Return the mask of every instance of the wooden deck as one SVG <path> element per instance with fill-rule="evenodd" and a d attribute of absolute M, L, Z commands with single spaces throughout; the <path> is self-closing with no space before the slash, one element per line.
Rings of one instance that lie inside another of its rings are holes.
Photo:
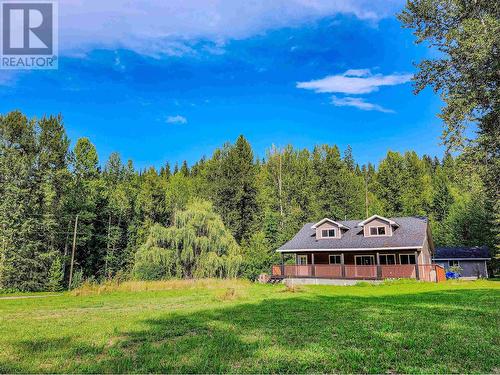
<path fill-rule="evenodd" d="M 438 282 L 445 280 L 444 271 L 441 266 L 435 264 L 403 265 L 371 265 L 327 264 L 305 265 L 274 265 L 272 268 L 272 277 L 277 278 L 312 278 L 345 279 L 374 280 L 404 278 L 415 279 Z"/>

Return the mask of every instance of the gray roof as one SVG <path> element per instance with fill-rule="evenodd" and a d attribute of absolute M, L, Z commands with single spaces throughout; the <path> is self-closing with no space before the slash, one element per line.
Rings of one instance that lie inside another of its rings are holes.
<path fill-rule="evenodd" d="M 435 249 L 435 254 L 434 259 L 489 259 L 490 257 L 489 251 L 488 247 L 484 246 L 480 247 L 440 247 Z"/>
<path fill-rule="evenodd" d="M 426 237 L 427 227 L 427 219 L 422 217 L 401 217 L 397 218 L 389 218 L 397 223 L 400 227 L 393 227 L 393 236 L 375 237 L 364 237 L 363 232 L 363 228 L 356 226 L 364 220 L 337 221 L 351 229 L 342 232 L 342 237 L 339 239 L 316 239 L 315 230 L 311 228 L 315 223 L 307 223 L 302 228 L 293 238 L 278 249 L 278 252 L 305 250 L 321 250 L 364 249 L 419 248 L 423 246 Z"/>

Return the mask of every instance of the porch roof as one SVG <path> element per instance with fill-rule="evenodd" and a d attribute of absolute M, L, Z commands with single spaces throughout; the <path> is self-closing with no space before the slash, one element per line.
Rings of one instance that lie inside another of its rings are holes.
<path fill-rule="evenodd" d="M 402 217 L 400 218 L 390 218 L 399 224 L 399 227 L 395 228 L 392 236 L 370 237 L 365 237 L 362 228 L 356 226 L 361 220 L 341 221 L 338 222 L 352 229 L 343 232 L 341 238 L 316 239 L 316 234 L 315 230 L 311 228 L 314 223 L 307 223 L 301 229 L 293 238 L 278 249 L 277 252 L 295 252 L 302 251 L 306 252 L 319 251 L 356 251 L 379 250 L 407 250 L 414 249 L 418 250 L 423 247 L 427 232 L 427 219 L 420 217 Z"/>

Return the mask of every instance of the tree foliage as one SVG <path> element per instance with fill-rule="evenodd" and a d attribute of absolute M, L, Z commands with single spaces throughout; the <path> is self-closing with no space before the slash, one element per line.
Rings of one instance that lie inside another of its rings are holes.
<path fill-rule="evenodd" d="M 60 284 L 67 289 L 75 219 L 78 215 L 73 283 L 77 285 L 83 279 L 102 279 L 124 274 L 149 279 L 204 276 L 229 277 L 240 275 L 254 279 L 277 261 L 275 250 L 289 239 L 305 224 L 326 217 L 339 220 L 358 219 L 374 214 L 389 216 L 421 215 L 429 218 L 436 243 L 440 245 L 493 245 L 491 197 L 487 194 L 490 185 L 484 180 L 482 171 L 472 167 L 465 154 L 457 157 L 447 154 L 441 160 L 409 151 L 404 154 L 389 151 L 379 165 L 358 165 L 350 148 L 342 151 L 335 145 L 318 145 L 313 150 L 295 148 L 291 145 L 281 148 L 271 147 L 262 160 L 257 160 L 248 141 L 243 137 L 216 150 L 210 158 L 202 158 L 191 166 L 186 163 L 171 172 L 168 164 L 159 171 L 154 168 L 137 170 L 131 161 L 123 162 L 118 153 L 112 153 L 101 168 L 97 150 L 88 138 L 80 138 L 70 150 L 61 115 L 30 120 L 20 112 L 12 112 L 0 118 L 0 288 L 23 290 L 49 290 Z M 63 281 L 59 279 L 57 259 L 62 263 Z"/>
<path fill-rule="evenodd" d="M 489 226 L 497 236 L 497 250 L 500 246 L 500 49 L 500 8 L 498 1 L 480 0 L 469 1 L 457 0 L 408 0 L 406 7 L 398 16 L 404 27 L 413 29 L 417 43 L 426 43 L 429 47 L 438 51 L 435 58 L 423 60 L 417 64 L 418 71 L 415 77 L 415 91 L 418 93 L 428 86 L 441 95 L 445 105 L 440 115 L 445 124 L 443 138 L 448 146 L 465 152 L 466 159 L 470 167 L 475 169 L 482 179 L 487 193 L 490 219 L 494 224 Z M 474 130 L 474 124 L 477 128 L 475 139 L 469 139 L 467 130 Z"/>
<path fill-rule="evenodd" d="M 134 274 L 139 278 L 156 278 L 183 277 L 236 277 L 239 272 L 241 261 L 240 248 L 231 234 L 224 225 L 219 215 L 215 213 L 210 202 L 196 200 L 188 204 L 185 209 L 175 213 L 174 225 L 167 227 L 156 224 L 152 226 L 146 242 L 137 253 L 134 269 Z"/>

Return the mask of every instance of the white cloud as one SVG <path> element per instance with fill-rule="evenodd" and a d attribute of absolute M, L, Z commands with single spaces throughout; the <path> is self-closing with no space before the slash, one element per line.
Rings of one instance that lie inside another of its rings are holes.
<path fill-rule="evenodd" d="M 59 4 L 60 22 L 60 48 L 64 54 L 81 55 L 95 48 L 123 48 L 153 56 L 172 55 L 176 56 L 193 53 L 193 41 L 204 41 L 202 49 L 221 54 L 225 40 L 246 38 L 275 28 L 295 26 L 321 18 L 338 14 L 351 15 L 361 20 L 376 21 L 393 14 L 403 6 L 403 0 L 386 0 L 382 1 L 364 0 L 216 0 L 150 0 L 146 1 L 128 0 L 63 0 Z"/>
<path fill-rule="evenodd" d="M 313 91 L 317 93 L 333 93 L 356 94 L 364 94 L 376 91 L 383 86 L 390 86 L 402 84 L 409 82 L 412 78 L 412 74 L 392 74 L 388 75 L 376 74 L 372 74 L 369 69 L 351 69 L 341 74 L 327 76 L 321 79 L 304 82 L 297 82 L 296 87 Z"/>
<path fill-rule="evenodd" d="M 176 116 L 168 116 L 166 120 L 167 123 L 172 124 L 185 124 L 187 123 L 187 119 L 183 116 L 179 115 L 174 115 Z"/>
<path fill-rule="evenodd" d="M 333 95 L 331 101 L 333 105 L 338 106 L 346 106 L 358 108 L 358 109 L 368 111 L 378 111 L 386 113 L 394 113 L 394 111 L 383 107 L 379 105 L 368 102 L 365 99 L 356 97 L 344 97 L 340 98 Z"/>

